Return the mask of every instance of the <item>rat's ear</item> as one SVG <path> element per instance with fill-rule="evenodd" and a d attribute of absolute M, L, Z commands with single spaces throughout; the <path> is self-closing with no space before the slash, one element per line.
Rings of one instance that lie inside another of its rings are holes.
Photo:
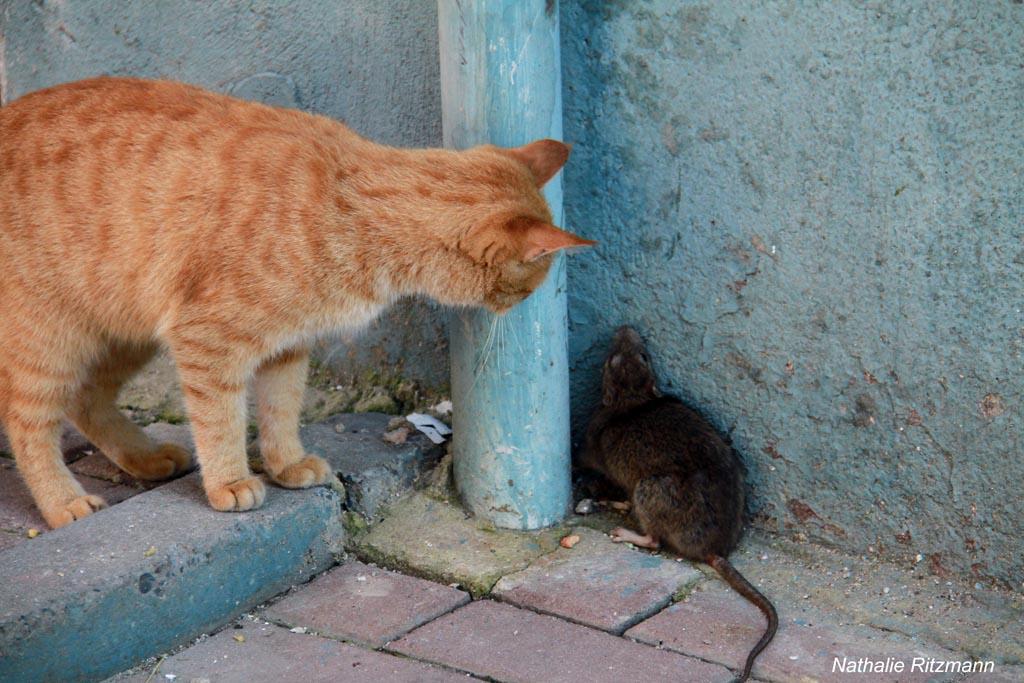
<path fill-rule="evenodd" d="M 528 262 L 563 249 L 596 245 L 595 241 L 583 238 L 544 222 L 525 218 L 521 218 L 510 222 L 507 228 L 517 246 L 516 250 L 521 261 Z"/>
<path fill-rule="evenodd" d="M 605 407 L 615 405 L 618 393 L 613 383 L 604 381 L 602 389 L 602 403 Z"/>
<path fill-rule="evenodd" d="M 512 157 L 529 168 L 535 179 L 538 188 L 544 186 L 565 165 L 571 150 L 571 145 L 552 139 L 541 139 L 520 147 L 506 150 Z"/>
<path fill-rule="evenodd" d="M 609 370 L 614 370 L 618 369 L 622 362 L 622 354 L 615 354 L 606 360 L 602 375 L 602 404 L 607 407 L 614 404 L 616 396 L 616 385 L 609 377 Z"/>

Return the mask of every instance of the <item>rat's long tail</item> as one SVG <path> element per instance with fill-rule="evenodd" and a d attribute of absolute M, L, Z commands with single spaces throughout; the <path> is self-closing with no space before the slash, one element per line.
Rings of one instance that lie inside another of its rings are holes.
<path fill-rule="evenodd" d="M 778 626 L 778 616 L 773 604 L 739 573 L 726 558 L 714 555 L 707 558 L 706 562 L 716 570 L 729 585 L 763 612 L 768 621 L 768 627 L 764 634 L 749 653 L 742 673 L 738 680 L 740 682 L 745 681 L 749 678 L 755 659 L 774 637 Z"/>

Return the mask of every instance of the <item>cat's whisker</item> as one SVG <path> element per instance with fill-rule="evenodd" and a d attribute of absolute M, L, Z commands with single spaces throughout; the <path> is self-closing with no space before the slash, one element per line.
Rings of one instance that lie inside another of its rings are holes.
<path fill-rule="evenodd" d="M 496 336 L 498 319 L 493 317 L 482 351 L 482 356 L 480 366 L 479 364 L 477 375 L 481 371 L 486 368 L 487 364 L 494 349 L 494 345 L 496 341 Z"/>
<path fill-rule="evenodd" d="M 518 326 L 509 324 L 509 328 L 511 329 L 513 341 L 515 342 L 517 351 L 521 356 L 525 355 L 524 348 L 521 343 L 516 327 Z"/>
<path fill-rule="evenodd" d="M 502 353 L 499 356 L 499 376 L 503 376 L 508 372 L 508 368 L 501 368 L 502 362 L 505 355 L 504 351 L 507 347 L 506 345 L 507 323 L 505 317 L 503 316 L 497 320 L 499 320 L 499 335 L 500 345 L 499 347 Z"/>
<path fill-rule="evenodd" d="M 486 368 L 495 340 L 498 318 L 494 317 L 490 326 L 481 351 L 481 356 L 477 365 L 474 371 L 474 378 L 468 393 L 471 396 L 479 379 Z"/>

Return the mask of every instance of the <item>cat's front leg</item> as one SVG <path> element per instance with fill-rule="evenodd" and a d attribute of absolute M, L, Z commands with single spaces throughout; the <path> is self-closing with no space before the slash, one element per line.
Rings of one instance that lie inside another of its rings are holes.
<path fill-rule="evenodd" d="M 242 511 L 259 507 L 265 499 L 265 487 L 261 480 L 250 473 L 245 452 L 246 405 L 245 401 L 247 365 L 245 359 L 234 356 L 231 351 L 208 341 L 179 336 L 169 343 L 178 370 L 202 475 L 204 489 L 212 507 L 221 511 Z"/>
<path fill-rule="evenodd" d="M 305 390 L 310 352 L 305 348 L 295 348 L 280 353 L 262 363 L 256 372 L 255 380 L 260 446 L 265 471 L 275 483 L 287 488 L 303 488 L 327 483 L 332 475 L 332 467 L 319 456 L 305 454 L 299 438 L 299 418 Z"/>

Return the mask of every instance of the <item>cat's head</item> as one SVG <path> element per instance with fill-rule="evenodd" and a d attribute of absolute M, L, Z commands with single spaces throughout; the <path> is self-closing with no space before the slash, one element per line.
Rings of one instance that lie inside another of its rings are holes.
<path fill-rule="evenodd" d="M 544 280 L 557 252 L 568 248 L 588 246 L 596 243 L 553 226 L 549 208 L 540 190 L 559 171 L 568 159 L 571 146 L 555 140 L 540 140 L 518 148 L 479 147 L 460 153 L 462 164 L 444 180 L 451 196 L 468 198 L 466 204 L 458 208 L 456 218 L 447 228 L 445 245 L 459 256 L 452 263 L 450 288 L 444 293 L 430 293 L 446 303 L 481 306 L 502 314 L 529 296 Z"/>

